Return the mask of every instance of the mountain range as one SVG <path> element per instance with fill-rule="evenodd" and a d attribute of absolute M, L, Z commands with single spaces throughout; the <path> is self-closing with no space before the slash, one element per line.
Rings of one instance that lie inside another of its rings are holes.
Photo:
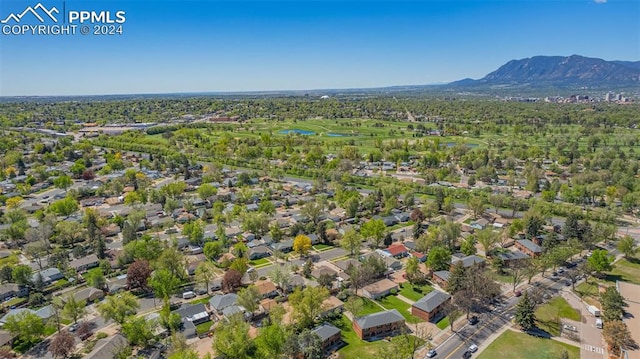
<path fill-rule="evenodd" d="M 491 87 L 495 88 L 504 87 L 560 87 L 581 87 L 598 88 L 612 87 L 616 88 L 625 87 L 640 87 L 640 61 L 633 62 L 629 61 L 607 61 L 602 59 L 585 57 L 577 55 L 572 55 L 567 57 L 559 56 L 540 56 L 510 61 L 478 80 L 466 79 L 450 83 L 448 86 L 461 87 Z"/>

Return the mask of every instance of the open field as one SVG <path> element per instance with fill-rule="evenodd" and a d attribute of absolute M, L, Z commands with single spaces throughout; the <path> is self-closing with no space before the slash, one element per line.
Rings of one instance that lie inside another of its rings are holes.
<path fill-rule="evenodd" d="M 574 346 L 548 339 L 544 339 L 535 337 L 525 334 L 508 330 L 499 337 L 486 348 L 477 358 L 480 359 L 494 359 L 498 358 L 521 359 L 555 359 L 560 358 L 563 352 L 567 351 L 570 359 L 577 359 L 581 356 L 579 347 Z"/>
<path fill-rule="evenodd" d="M 405 318 L 408 323 L 417 323 L 422 321 L 421 319 L 411 315 L 410 311 L 411 305 L 405 302 L 393 295 L 389 295 L 377 301 L 388 310 L 395 309 L 399 311 L 401 315 Z"/>
<path fill-rule="evenodd" d="M 421 285 L 417 284 L 413 285 L 407 282 L 402 284 L 400 289 L 399 294 L 413 301 L 417 301 L 423 297 L 430 292 L 434 290 L 431 286 L 425 284 Z"/>

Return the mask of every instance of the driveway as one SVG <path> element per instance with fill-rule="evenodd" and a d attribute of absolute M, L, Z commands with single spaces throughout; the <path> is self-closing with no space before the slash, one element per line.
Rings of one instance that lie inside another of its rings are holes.
<path fill-rule="evenodd" d="M 567 290 L 563 290 L 560 295 L 573 307 L 579 310 L 583 321 L 577 322 L 565 320 L 578 328 L 578 332 L 580 336 L 580 359 L 601 359 L 606 358 L 606 351 L 602 336 L 602 330 L 596 328 L 595 325 L 596 318 L 587 310 L 587 305 L 578 297 L 573 293 Z"/>

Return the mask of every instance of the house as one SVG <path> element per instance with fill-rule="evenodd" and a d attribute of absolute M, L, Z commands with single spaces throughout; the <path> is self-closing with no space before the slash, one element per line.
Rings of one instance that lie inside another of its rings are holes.
<path fill-rule="evenodd" d="M 405 324 L 405 318 L 395 309 L 380 312 L 356 318 L 353 322 L 353 329 L 361 340 L 375 340 L 396 335 L 400 333 Z"/>
<path fill-rule="evenodd" d="M 507 251 L 499 253 L 495 256 L 499 259 L 507 266 L 513 265 L 515 263 L 519 263 L 517 262 L 528 260 L 530 257 L 521 251 L 519 250 L 516 250 L 512 251 Z"/>
<path fill-rule="evenodd" d="M 445 304 L 450 300 L 451 296 L 447 293 L 438 290 L 434 290 L 426 295 L 422 298 L 414 303 L 411 308 L 411 314 L 426 321 L 432 321 L 439 318 Z"/>
<path fill-rule="evenodd" d="M 51 305 L 48 305 L 36 311 L 28 308 L 18 308 L 9 310 L 0 320 L 0 326 L 5 324 L 8 318 L 16 315 L 20 315 L 21 313 L 26 312 L 34 314 L 41 318 L 45 322 L 50 319 L 54 315 L 54 311 Z"/>
<path fill-rule="evenodd" d="M 485 261 L 485 259 L 476 255 L 471 255 L 467 256 L 461 257 L 452 256 L 450 268 L 451 271 L 455 265 L 459 262 L 461 262 L 464 268 L 468 268 L 474 265 L 478 265 L 480 266 L 484 265 Z"/>
<path fill-rule="evenodd" d="M 489 221 L 483 218 L 481 218 L 471 223 L 470 226 L 471 227 L 478 230 L 482 230 L 482 229 L 486 228 L 489 223 Z"/>
<path fill-rule="evenodd" d="M 91 352 L 84 357 L 86 359 L 111 359 L 115 357 L 117 352 L 123 347 L 128 346 L 128 342 L 126 338 L 119 333 L 97 341 Z"/>
<path fill-rule="evenodd" d="M 413 257 L 417 258 L 419 262 L 423 263 L 426 262 L 427 257 L 429 257 L 425 254 L 420 252 L 413 251 L 410 251 L 409 254 L 412 258 Z"/>
<path fill-rule="evenodd" d="M 13 340 L 15 336 L 7 331 L 3 330 L 0 330 L 0 347 L 9 346 L 11 346 L 12 340 Z"/>
<path fill-rule="evenodd" d="M 386 278 L 363 287 L 361 290 L 362 295 L 367 298 L 374 300 L 389 295 L 392 291 L 396 291 L 399 289 L 398 284 Z"/>
<path fill-rule="evenodd" d="M 98 300 L 99 300 L 103 299 L 105 295 L 103 291 L 95 288 L 90 287 L 79 291 L 74 294 L 74 298 L 78 301 L 84 300 L 89 304 Z"/>
<path fill-rule="evenodd" d="M 248 250 L 248 256 L 250 260 L 254 260 L 270 256 L 272 255 L 270 250 L 265 246 L 263 245 L 259 245 Z"/>
<path fill-rule="evenodd" d="M 74 260 L 69 262 L 69 266 L 78 272 L 80 272 L 99 266 L 99 258 L 95 254 L 91 254 L 91 255 Z"/>
<path fill-rule="evenodd" d="M 362 265 L 361 262 L 351 258 L 343 260 L 341 260 L 336 262 L 335 264 L 340 270 L 344 271 L 348 271 L 350 266 L 354 268 L 358 268 Z"/>
<path fill-rule="evenodd" d="M 210 317 L 208 312 L 203 302 L 198 304 L 192 305 L 185 304 L 180 308 L 172 312 L 180 315 L 183 324 L 183 328 L 182 333 L 187 338 L 192 338 L 196 336 L 196 325 L 209 321 L 210 321 Z"/>
<path fill-rule="evenodd" d="M 272 243 L 271 247 L 275 250 L 285 253 L 290 252 L 293 250 L 293 240 L 287 240 L 276 243 Z"/>
<path fill-rule="evenodd" d="M 217 294 L 210 298 L 209 303 L 209 307 L 218 314 L 222 314 L 222 311 L 226 308 L 237 304 L 238 298 L 235 293 L 231 293 L 227 294 L 222 294 L 224 295 Z"/>
<path fill-rule="evenodd" d="M 318 279 L 323 275 L 328 275 L 332 277 L 333 277 L 337 276 L 337 272 L 334 270 L 326 266 L 319 266 L 311 272 L 311 276 L 317 279 Z"/>
<path fill-rule="evenodd" d="M 515 244 L 516 248 L 517 248 L 526 254 L 531 257 L 535 257 L 541 254 L 542 252 L 542 248 L 538 245 L 527 239 L 520 239 L 522 240 L 517 240 Z"/>
<path fill-rule="evenodd" d="M 303 277 L 297 274 L 293 274 L 290 278 L 288 283 L 285 288 L 280 289 L 284 289 L 288 292 L 292 292 L 295 288 L 299 288 L 303 289 L 306 285 L 306 283 Z"/>
<path fill-rule="evenodd" d="M 344 302 L 334 296 L 330 296 L 324 300 L 322 304 L 323 311 L 320 315 L 320 317 L 325 317 L 330 315 L 334 313 L 341 313 L 344 308 Z"/>
<path fill-rule="evenodd" d="M 448 286 L 448 281 L 452 272 L 445 270 L 442 271 L 439 271 L 433 272 L 432 276 L 432 280 L 440 286 L 440 287 L 445 288 Z"/>
<path fill-rule="evenodd" d="M 36 272 L 33 274 L 31 279 L 34 284 L 41 278 L 43 285 L 47 286 L 56 281 L 60 279 L 65 278 L 61 271 L 57 268 L 49 268 Z"/>
<path fill-rule="evenodd" d="M 7 283 L 0 286 L 0 300 L 4 301 L 6 299 L 12 297 L 27 297 L 29 294 L 29 288 L 24 286 L 19 285 L 14 283 Z"/>
<path fill-rule="evenodd" d="M 398 243 L 390 245 L 387 249 L 386 247 L 385 251 L 388 252 L 392 257 L 397 258 L 402 258 L 408 256 L 409 252 L 409 250 L 402 244 Z"/>
<path fill-rule="evenodd" d="M 277 290 L 275 285 L 269 280 L 264 280 L 266 281 L 258 281 L 254 284 L 260 294 L 261 298 L 274 298 L 278 296 L 279 294 Z"/>
<path fill-rule="evenodd" d="M 311 332 L 317 335 L 320 339 L 322 343 L 322 349 L 325 354 L 340 346 L 342 342 L 341 330 L 336 327 L 332 325 L 327 323 L 323 323 L 323 324 L 314 328 Z"/>

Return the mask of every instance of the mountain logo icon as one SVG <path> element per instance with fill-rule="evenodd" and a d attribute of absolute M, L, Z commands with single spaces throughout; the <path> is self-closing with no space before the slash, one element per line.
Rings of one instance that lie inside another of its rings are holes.
<path fill-rule="evenodd" d="M 43 24 L 46 20 L 45 19 L 49 18 L 57 23 L 58 21 L 54 14 L 58 14 L 59 10 L 55 7 L 52 7 L 49 11 L 42 3 L 38 3 L 38 4 L 32 7 L 30 6 L 20 13 L 12 13 L 8 15 L 5 19 L 0 21 L 0 23 L 6 24 L 12 21 L 16 23 L 20 23 L 23 17 L 30 13 Z"/>

